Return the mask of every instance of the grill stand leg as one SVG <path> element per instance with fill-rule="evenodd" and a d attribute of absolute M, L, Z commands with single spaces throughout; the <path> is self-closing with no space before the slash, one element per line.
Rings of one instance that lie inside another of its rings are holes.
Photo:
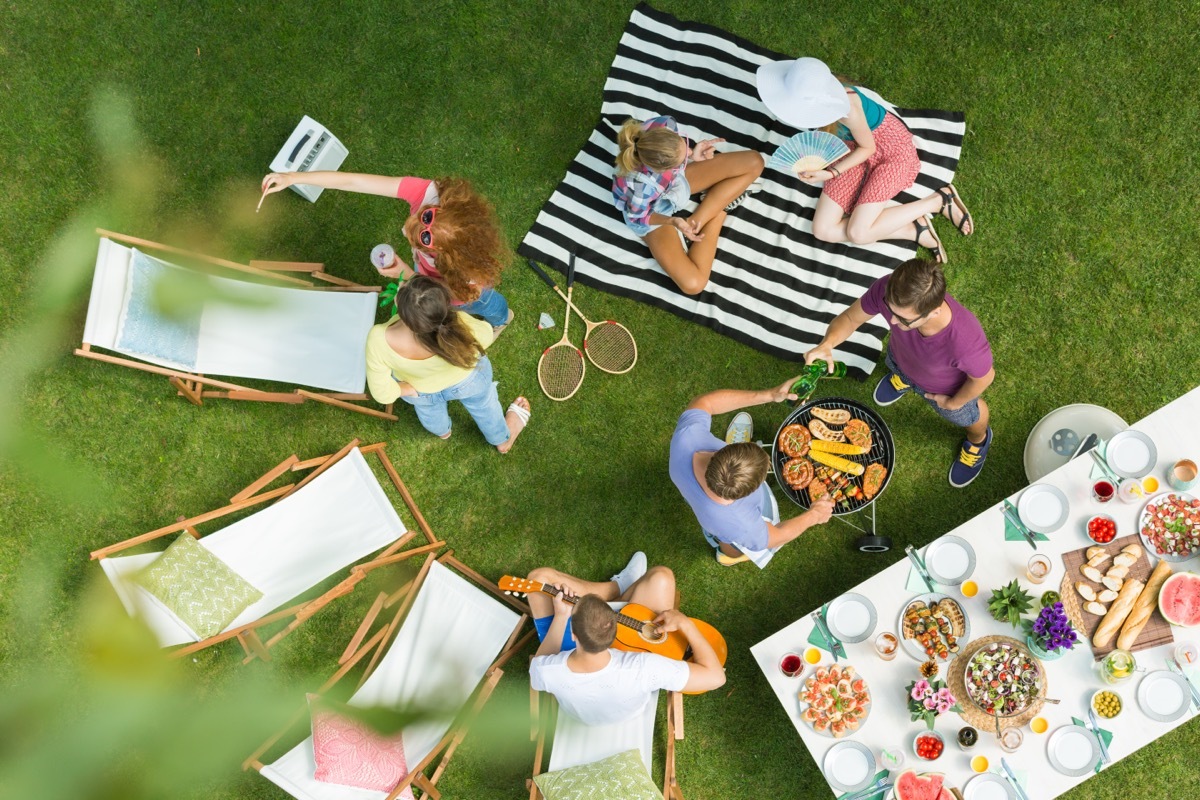
<path fill-rule="evenodd" d="M 867 527 L 863 527 L 846 518 L 853 515 L 841 515 L 833 518 L 864 534 L 856 539 L 854 544 L 857 549 L 863 552 L 877 553 L 889 551 L 893 543 L 889 537 L 877 535 L 876 530 L 876 509 L 875 502 L 871 502 L 854 513 L 854 515 L 863 514 L 863 518 L 867 523 Z"/>

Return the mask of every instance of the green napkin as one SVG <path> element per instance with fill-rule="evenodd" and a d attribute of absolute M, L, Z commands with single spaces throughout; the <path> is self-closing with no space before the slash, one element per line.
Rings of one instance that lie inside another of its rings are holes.
<path fill-rule="evenodd" d="M 905 587 L 907 591 L 916 594 L 924 594 L 930 592 L 945 593 L 945 588 L 935 582 L 933 584 L 933 589 L 930 590 L 915 567 L 910 566 L 909 575 L 908 580 Z M 1018 538 L 1021 538 L 1018 534 Z"/>
<path fill-rule="evenodd" d="M 836 657 L 845 657 L 845 652 L 840 641 L 836 640 L 832 642 L 827 641 L 821 632 L 820 628 L 814 624 L 813 628 L 808 637 L 808 642 L 813 645 L 832 654 Z M 821 616 L 825 619 L 829 604 L 824 604 L 821 609 Z M 840 652 L 834 652 L 835 643 Z"/>
<path fill-rule="evenodd" d="M 1103 742 L 1106 748 L 1110 747 L 1112 742 L 1113 734 L 1109 731 L 1102 728 L 1098 728 L 1095 732 Z M 1073 724 L 1082 727 L 1087 728 L 1085 722 L 1077 718 L 1071 717 Z M 1103 766 L 1103 758 L 1097 764 L 1094 771 L 1099 774 Z"/>
<path fill-rule="evenodd" d="M 1005 529 L 1005 541 L 1013 541 L 1026 542 L 1025 538 L 1017 527 L 1009 519 L 1007 515 L 1004 515 Z M 1049 541 L 1047 535 L 1031 531 L 1035 541 Z"/>
<path fill-rule="evenodd" d="M 1090 474 L 1090 478 L 1093 482 L 1102 478 L 1108 479 L 1107 475 L 1101 466 L 1091 455 L 1086 456 L 1092 461 L 1092 469 Z M 1102 457 L 1106 457 L 1106 440 L 1100 438 L 1097 444 L 1093 451 Z"/>
<path fill-rule="evenodd" d="M 890 789 L 886 788 L 880 788 L 873 793 L 860 795 L 858 800 L 882 800 Z M 884 769 L 879 771 L 871 780 L 868 785 L 873 784 L 881 779 L 885 779 L 888 774 L 888 770 Z M 856 794 L 853 792 L 847 792 L 838 796 L 838 800 Z"/>

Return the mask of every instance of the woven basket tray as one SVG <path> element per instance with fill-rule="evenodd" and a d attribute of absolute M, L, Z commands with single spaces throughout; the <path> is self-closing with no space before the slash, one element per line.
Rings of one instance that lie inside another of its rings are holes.
<path fill-rule="evenodd" d="M 994 635 L 973 640 L 964 647 L 948 668 L 947 682 L 954 696 L 959 699 L 962 710 L 960 716 L 967 722 L 982 732 L 996 731 L 996 718 L 975 706 L 968 695 L 965 685 L 965 669 L 971 658 L 984 646 L 998 642 L 1005 642 L 1025 647 L 1024 643 L 1011 637 Z M 1039 713 L 1044 704 L 1045 691 L 1027 710 L 1016 716 L 1007 718 L 999 718 L 999 726 L 1001 730 L 1024 726 Z M 1043 681 L 1044 687 L 1048 693 L 1048 681 L 1043 667 Z"/>

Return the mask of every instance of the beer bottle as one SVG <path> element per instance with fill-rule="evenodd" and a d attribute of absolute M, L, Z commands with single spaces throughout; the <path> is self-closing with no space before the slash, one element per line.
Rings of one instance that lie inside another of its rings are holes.
<path fill-rule="evenodd" d="M 813 393 L 820 378 L 840 379 L 845 377 L 847 370 L 846 363 L 835 361 L 833 365 L 833 371 L 830 372 L 826 361 L 819 359 L 806 367 L 800 378 L 791 386 L 791 392 L 798 395 L 797 405 L 806 401 Z"/>

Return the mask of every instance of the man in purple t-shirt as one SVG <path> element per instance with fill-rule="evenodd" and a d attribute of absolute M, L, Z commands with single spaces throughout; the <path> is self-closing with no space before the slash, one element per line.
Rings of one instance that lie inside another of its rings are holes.
<path fill-rule="evenodd" d="M 944 275 L 939 265 L 930 260 L 912 259 L 899 266 L 891 275 L 876 280 L 864 295 L 832 321 L 821 343 L 806 354 L 806 364 L 821 358 L 833 366 L 832 350 L 874 315 L 883 314 L 891 329 L 885 363 L 889 371 L 875 388 L 874 401 L 882 407 L 893 403 L 909 392 L 919 393 L 943 418 L 964 429 L 966 436 L 949 471 L 949 482 L 955 489 L 967 486 L 982 470 L 993 436 L 989 421 L 989 407 L 981 396 L 995 378 L 991 348 L 976 316 L 947 294 Z"/>
<path fill-rule="evenodd" d="M 790 391 L 794 378 L 777 387 L 760 391 L 718 390 L 695 398 L 680 417 L 671 441 L 669 463 L 670 477 L 696 516 L 706 537 L 716 549 L 715 559 L 725 567 L 751 560 L 747 552 L 772 551 L 794 539 L 814 524 L 826 523 L 832 514 L 833 502 L 823 498 L 797 517 L 778 523 L 766 519 L 766 512 L 774 504 L 765 481 L 769 467 L 769 458 L 760 446 L 751 442 L 752 431 L 745 432 L 743 441 L 728 444 L 711 433 L 712 417 L 757 405 L 797 399 Z"/>

